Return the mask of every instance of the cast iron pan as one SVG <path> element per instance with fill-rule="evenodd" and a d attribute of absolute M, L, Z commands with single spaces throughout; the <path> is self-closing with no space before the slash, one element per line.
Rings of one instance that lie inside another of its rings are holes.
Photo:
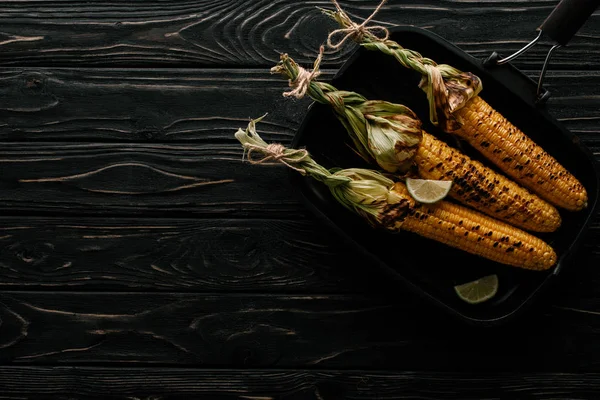
<path fill-rule="evenodd" d="M 363 253 L 371 263 L 362 266 L 365 274 L 371 274 L 377 268 L 402 284 L 397 287 L 399 291 L 411 290 L 462 320 L 480 326 L 491 326 L 506 322 L 522 313 L 547 289 L 557 280 L 561 271 L 578 266 L 571 264 L 596 211 L 598 203 L 598 169 L 592 154 L 578 139 L 547 112 L 544 105 L 549 93 L 538 90 L 539 84 L 508 63 L 497 63 L 497 54 L 485 61 L 473 58 L 439 36 L 422 29 L 411 27 L 399 27 L 390 31 L 391 39 L 440 63 L 446 63 L 479 76 L 483 83 L 482 97 L 551 154 L 578 178 L 587 189 L 589 200 L 588 208 L 577 213 L 560 210 L 564 222 L 557 232 L 537 235 L 554 247 L 559 258 L 556 266 L 549 271 L 537 272 L 506 266 L 486 260 L 406 232 L 395 234 L 373 230 L 361 219 L 340 206 L 323 184 L 292 171 L 289 175 L 303 202 L 353 250 Z M 401 66 L 393 57 L 359 47 L 330 82 L 339 89 L 356 91 L 370 99 L 379 99 L 404 104 L 416 112 L 424 123 L 425 130 L 455 146 L 457 140 L 430 125 L 425 92 L 418 88 L 419 74 Z M 354 154 L 347 133 L 333 114 L 329 106 L 313 103 L 295 136 L 292 147 L 307 149 L 317 161 L 328 167 L 355 167 L 374 168 Z M 559 42 L 566 43 L 594 10 L 598 2 L 569 0 L 561 3 L 541 27 Z M 493 300 L 476 305 L 467 304 L 456 296 L 453 286 L 493 273 L 499 276 L 499 291 Z M 465 143 L 458 143 L 461 149 L 471 157 L 494 167 Z"/>

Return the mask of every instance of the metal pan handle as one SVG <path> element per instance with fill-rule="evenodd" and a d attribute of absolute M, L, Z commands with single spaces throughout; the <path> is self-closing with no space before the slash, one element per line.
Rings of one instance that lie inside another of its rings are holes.
<path fill-rule="evenodd" d="M 583 25 L 600 4 L 600 0 L 561 0 L 551 13 L 541 25 L 538 29 L 562 46 L 565 46 Z"/>
<path fill-rule="evenodd" d="M 537 89 L 537 103 L 545 102 L 549 97 L 549 92 L 542 90 L 542 84 L 552 53 L 557 49 L 567 44 L 592 14 L 600 5 L 600 0 L 561 0 L 541 25 L 537 28 L 538 34 L 536 38 L 519 50 L 511 55 L 501 59 L 498 53 L 494 52 L 483 63 L 485 67 L 490 67 L 504 64 L 520 56 L 536 44 L 544 34 L 554 40 L 556 44 L 552 46 L 546 56 L 538 82 Z"/>

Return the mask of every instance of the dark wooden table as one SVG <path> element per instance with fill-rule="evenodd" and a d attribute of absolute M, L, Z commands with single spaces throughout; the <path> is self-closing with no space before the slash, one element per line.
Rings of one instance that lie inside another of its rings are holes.
<path fill-rule="evenodd" d="M 315 7 L 330 7 L 329 1 L 255 0 L 141 1 L 22 0 L 0 3 L 0 240 L 0 398 L 235 399 L 393 399 L 600 398 L 600 227 L 595 223 L 575 263 L 551 294 L 520 322 L 484 332 L 463 326 L 392 284 L 350 248 L 345 247 L 298 202 L 283 167 L 250 168 L 242 162 L 242 149 L 232 135 L 250 119 L 270 112 L 262 127 L 265 140 L 289 144 L 311 101 L 283 99 L 286 82 L 268 72 L 283 51 L 309 67 L 332 25 Z M 556 4 L 556 0 L 486 1 L 391 0 L 376 19 L 387 26 L 410 24 L 438 33 L 476 57 L 484 58 L 492 52 L 512 53 L 534 37 L 536 28 Z M 600 13 L 595 13 L 569 46 L 555 53 L 545 85 L 553 92 L 548 109 L 594 151 L 600 152 Z M 536 78 L 550 43 L 545 41 L 513 63 Z M 356 47 L 350 45 L 326 58 L 321 79 L 328 80 Z M 341 3 L 353 17 L 368 17 L 378 1 L 347 0 Z"/>

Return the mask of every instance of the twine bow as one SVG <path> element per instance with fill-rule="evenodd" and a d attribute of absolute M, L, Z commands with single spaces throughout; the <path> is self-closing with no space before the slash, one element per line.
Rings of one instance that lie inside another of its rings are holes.
<path fill-rule="evenodd" d="M 305 149 L 288 149 L 283 145 L 276 143 L 272 143 L 265 146 L 250 144 L 246 144 L 245 147 L 248 151 L 247 155 L 249 163 L 254 164 L 274 165 L 281 163 L 294 170 L 303 174 L 306 174 L 305 170 L 294 165 L 300 163 L 306 159 L 309 155 L 308 151 Z M 264 157 L 257 159 L 253 159 L 251 154 L 255 151 L 262 153 Z M 276 162 L 268 163 L 272 160 Z"/>
<path fill-rule="evenodd" d="M 383 0 L 369 17 L 360 24 L 358 24 L 351 20 L 347 14 L 342 9 L 337 0 L 332 0 L 340 17 L 348 27 L 334 30 L 328 35 L 327 42 L 328 46 L 333 49 L 339 49 L 349 38 L 354 37 L 358 38 L 360 43 L 364 35 L 369 34 L 377 41 L 386 41 L 389 37 L 389 31 L 384 26 L 378 25 L 368 27 L 366 26 L 375 16 L 387 1 L 388 0 Z M 346 34 L 335 45 L 332 41 L 333 37 L 340 34 Z M 379 37 L 373 32 L 383 32 L 383 37 Z"/>
<path fill-rule="evenodd" d="M 320 64 L 322 60 L 324 51 L 324 47 L 322 45 L 320 48 L 319 54 L 315 61 L 313 66 L 313 70 L 309 72 L 309 71 L 298 65 L 298 74 L 295 80 L 289 80 L 289 86 L 293 88 L 293 90 L 283 93 L 284 97 L 288 97 L 292 96 L 300 99 L 304 97 L 308 89 L 311 82 L 319 76 L 320 76 L 321 72 L 319 69 Z"/>

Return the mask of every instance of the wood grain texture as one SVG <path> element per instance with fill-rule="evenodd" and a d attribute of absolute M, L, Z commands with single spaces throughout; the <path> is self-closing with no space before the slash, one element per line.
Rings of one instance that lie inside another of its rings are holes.
<path fill-rule="evenodd" d="M 258 296 L 165 294 L 159 295 L 132 293 L 95 294 L 79 293 L 20 293 L 2 292 L 0 296 L 0 363 L 87 363 L 110 362 L 156 363 L 176 365 L 268 367 L 301 365 L 337 365 L 341 362 L 368 362 L 388 357 L 376 347 L 396 348 L 405 346 L 397 330 L 381 330 L 386 324 L 384 316 L 391 312 L 391 305 L 355 296 Z M 325 331 L 331 340 L 321 340 Z M 68 332 L 68 340 L 64 340 L 61 332 Z"/>
<path fill-rule="evenodd" d="M 255 118 L 268 112 L 270 117 L 262 124 L 272 140 L 285 141 L 291 138 L 310 102 L 309 99 L 284 101 L 282 94 L 287 88 L 287 82 L 281 78 L 270 74 L 268 69 L 250 70 L 124 69 L 19 69 L 7 68 L 0 71 L 0 139 L 14 141 L 28 140 L 49 141 L 84 141 L 179 142 L 238 143 L 232 135 L 239 128 L 245 128 L 250 118 Z M 326 79 L 332 75 L 326 72 L 322 77 Z"/>
<path fill-rule="evenodd" d="M 473 330 L 457 324 L 436 312 L 400 296 L 394 300 L 378 296 L 340 295 L 222 295 L 198 294 L 10 292 L 5 291 L 0 294 L 0 362 L 4 364 L 128 365 L 147 365 L 240 368 L 321 368 L 442 371 L 556 372 L 599 372 L 600 366 L 597 357 L 600 345 L 595 339 L 600 328 L 600 305 L 596 299 L 563 299 L 554 293 L 555 306 L 530 315 L 518 324 L 490 330 Z"/>
<path fill-rule="evenodd" d="M 311 103 L 310 99 L 297 100 L 283 97 L 282 93 L 288 90 L 287 82 L 282 77 L 271 75 L 267 68 L 250 70 L 238 69 L 225 70 L 149 69 L 56 69 L 34 68 L 21 69 L 5 68 L 0 70 L 0 140 L 14 142 L 25 141 L 96 142 L 175 143 L 223 143 L 239 145 L 232 135 L 239 128 L 245 128 L 249 119 L 269 113 L 258 128 L 265 139 L 289 144 Z M 597 146 L 600 115 L 600 97 L 597 88 L 600 84 L 600 71 L 549 71 L 545 83 L 552 96 L 547 105 L 549 112 L 592 146 Z M 319 79 L 329 82 L 336 70 L 324 70 Z M 535 79 L 538 73 L 531 71 L 529 75 Z"/>
<path fill-rule="evenodd" d="M 438 373 L 381 371 L 265 370 L 216 370 L 136 368 L 10 367 L 0 367 L 0 386 L 4 387 L 2 398 L 27 398 L 74 399 L 173 400 L 177 399 L 244 400 L 294 400 L 391 399 L 480 400 L 528 398 L 542 399 L 593 399 L 600 395 L 598 374 L 538 373 L 496 373 L 492 374 L 476 373 Z"/>
<path fill-rule="evenodd" d="M 241 147 L 232 144 L 214 145 L 124 144 L 5 143 L 0 151 L 0 208 L 15 213 L 50 213 L 119 215 L 188 216 L 214 215 L 268 217 L 297 217 L 306 215 L 294 193 L 283 165 L 263 168 L 242 162 L 243 153 Z"/>
<path fill-rule="evenodd" d="M 372 285 L 381 284 L 382 275 L 370 270 L 365 279 L 365 266 L 356 252 L 344 247 L 310 220 L 296 221 L 238 219 L 234 220 L 158 219 L 111 218 L 107 219 L 3 218 L 0 223 L 0 289 L 73 290 L 119 290 L 229 292 L 330 293 L 359 293 L 369 290 L 369 277 L 373 277 Z"/>
<path fill-rule="evenodd" d="M 300 61 L 309 62 L 334 26 L 316 7 L 333 7 L 329 1 L 300 2 L 289 0 L 229 0 L 223 1 L 203 0 L 163 2 L 159 1 L 109 1 L 100 3 L 77 0 L 56 1 L 5 1 L 0 6 L 0 65 L 74 66 L 79 65 L 167 66 L 264 66 L 276 61 L 279 52 L 288 52 L 300 57 Z M 519 49 L 535 36 L 535 30 L 558 2 L 546 0 L 473 2 L 453 0 L 411 0 L 388 4 L 379 14 L 375 22 L 391 27 L 395 25 L 411 25 L 427 29 L 447 39 L 478 58 L 486 58 L 493 50 L 507 55 Z M 558 51 L 553 59 L 552 68 L 595 68 L 600 62 L 598 38 L 600 34 L 600 14 L 595 13 L 567 48 Z M 347 0 L 340 2 L 350 15 L 360 21 L 372 12 L 380 0 Z M 551 43 L 545 41 L 515 61 L 519 67 L 540 68 Z M 353 47 L 347 45 L 344 50 L 328 57 L 327 64 L 339 66 Z"/>

